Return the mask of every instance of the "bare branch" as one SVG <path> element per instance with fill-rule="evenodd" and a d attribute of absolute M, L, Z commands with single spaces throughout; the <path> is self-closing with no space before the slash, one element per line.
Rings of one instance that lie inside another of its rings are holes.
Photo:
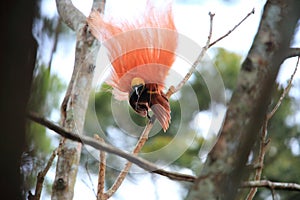
<path fill-rule="evenodd" d="M 105 180 L 106 162 L 106 155 L 104 151 L 100 151 L 99 167 L 98 180 L 97 198 L 97 200 L 103 200 L 107 199 L 104 194 Z M 104 142 L 103 138 L 101 138 L 96 134 L 95 133 L 94 138 L 100 142 L 104 143 Z"/>
<path fill-rule="evenodd" d="M 196 60 L 193 64 L 189 71 L 185 76 L 183 79 L 176 87 L 172 86 L 171 86 L 166 94 L 167 98 L 170 98 L 171 95 L 179 91 L 185 84 L 194 72 L 197 66 L 199 65 L 203 58 L 206 52 L 210 46 L 209 46 L 212 34 L 213 22 L 213 17 L 216 15 L 210 12 L 209 11 L 210 21 L 210 26 L 208 38 L 206 42 L 206 44 L 202 49 L 199 55 Z"/>
<path fill-rule="evenodd" d="M 276 197 L 274 188 L 270 188 L 272 196 L 272 200 L 277 200 Z"/>
<path fill-rule="evenodd" d="M 85 162 L 85 169 L 89 179 L 92 189 L 93 192 L 95 196 L 97 196 L 95 191 L 93 182 L 91 176 L 90 171 L 89 173 L 88 162 Z M 89 184 L 83 179 L 82 180 L 88 188 L 90 188 Z"/>
<path fill-rule="evenodd" d="M 46 166 L 43 170 L 38 173 L 36 186 L 35 190 L 35 194 L 33 196 L 30 192 L 28 198 L 30 200 L 39 200 L 41 195 L 42 190 L 45 177 L 51 166 L 55 157 L 56 157 L 57 153 L 57 149 L 55 149 L 52 153 L 46 165 Z"/>
<path fill-rule="evenodd" d="M 49 72 L 50 72 L 53 59 L 54 53 L 56 52 L 58 43 L 59 35 L 61 31 L 60 28 L 61 30 L 61 19 L 58 19 L 54 33 L 54 40 L 53 44 L 54 43 L 51 49 L 49 61 L 47 65 L 48 67 Z"/>
<path fill-rule="evenodd" d="M 88 104 L 89 94 L 92 88 L 92 82 L 94 74 L 94 64 L 96 60 L 97 52 L 93 50 L 100 46 L 87 30 L 86 21 L 86 17 L 72 5 L 71 0 L 56 0 L 57 8 L 61 18 L 68 26 L 76 32 L 76 47 L 74 68 L 70 82 L 61 106 L 61 125 L 68 130 L 79 134 L 83 133 L 85 115 Z M 52 186 L 52 199 L 72 199 L 74 194 L 74 188 L 76 180 L 81 151 L 81 143 L 78 143 L 63 139 L 64 143 L 61 153 L 58 154 L 58 158 L 54 182 Z"/>
<path fill-rule="evenodd" d="M 83 144 L 88 145 L 96 149 L 117 155 L 135 164 L 143 169 L 147 171 L 165 176 L 173 180 L 183 181 L 190 182 L 194 182 L 196 178 L 195 176 L 183 174 L 181 173 L 171 172 L 161 169 L 157 166 L 150 162 L 137 156 L 127 153 L 111 145 L 97 141 L 91 137 L 80 135 L 67 131 L 61 127 L 46 119 L 41 117 L 34 113 L 29 113 L 28 116 L 31 120 L 42 125 L 64 137 L 71 140 L 76 141 Z M 151 127 L 151 125 L 147 125 L 149 126 Z"/>
<path fill-rule="evenodd" d="M 273 182 L 268 180 L 261 180 L 257 181 L 250 181 L 242 183 L 242 187 L 264 187 L 272 189 L 274 189 L 289 190 L 300 191 L 300 184 L 294 183 L 277 182 Z"/>
<path fill-rule="evenodd" d="M 284 90 L 279 99 L 277 103 L 274 107 L 271 112 L 267 114 L 265 121 L 264 119 L 264 124 L 262 130 L 261 140 L 260 145 L 260 149 L 258 157 L 258 162 L 256 168 L 255 176 L 254 180 L 258 182 L 261 178 L 262 171 L 263 169 L 264 157 L 266 152 L 267 146 L 270 140 L 267 140 L 267 129 L 269 120 L 271 119 L 280 106 L 283 100 L 290 89 L 291 88 L 293 79 L 297 71 L 297 69 L 299 62 L 299 56 L 293 73 L 292 74 L 290 79 L 289 79 L 287 87 Z M 257 189 L 256 187 L 252 187 L 246 199 L 248 200 L 252 200 L 254 197 L 257 191 Z"/>
<path fill-rule="evenodd" d="M 56 0 L 57 8 L 59 14 L 61 18 L 68 27 L 75 31 L 79 29 L 79 25 L 85 23 L 86 18 L 73 4 L 71 0 Z"/>
<path fill-rule="evenodd" d="M 300 48 L 290 48 L 288 52 L 287 50 L 287 53 L 286 58 L 289 58 L 298 56 L 299 58 L 300 54 Z"/>
<path fill-rule="evenodd" d="M 218 42 L 220 41 L 229 35 L 246 20 L 249 16 L 255 12 L 254 8 L 253 7 L 252 11 L 247 14 L 239 23 L 235 25 L 233 29 L 229 30 L 228 33 L 227 33 L 216 40 L 214 42 L 210 43 L 212 34 L 213 26 L 213 17 L 216 15 L 210 12 L 209 11 L 210 21 L 210 26 L 208 38 L 206 42 L 206 44 L 202 49 L 199 55 L 196 60 L 193 64 L 191 68 L 184 78 L 176 87 L 176 88 L 173 86 L 171 86 L 166 94 L 166 95 L 168 98 L 173 94 L 180 90 L 183 86 L 188 80 L 194 72 L 196 68 L 202 60 L 207 50 Z"/>
<path fill-rule="evenodd" d="M 106 0 L 94 0 L 93 2 L 92 9 L 95 10 L 96 10 L 101 13 L 104 13 L 105 6 L 106 2 Z"/>
<path fill-rule="evenodd" d="M 112 186 L 111 187 L 106 193 L 106 196 L 109 198 L 115 193 L 122 183 L 127 175 L 132 165 L 132 162 L 127 162 L 125 165 L 124 169 L 122 170 Z M 153 123 L 151 122 L 149 122 L 145 128 L 138 141 L 135 148 L 134 149 L 132 155 L 137 155 L 140 151 L 146 142 L 148 138 L 150 130 L 152 129 Z"/>
<path fill-rule="evenodd" d="M 256 168 L 254 180 L 258 182 L 261 178 L 262 170 L 263 172 L 264 159 L 267 148 L 267 146 L 269 142 L 269 140 L 267 140 L 267 128 L 269 119 L 266 116 L 262 130 L 262 132 L 260 144 L 260 148 L 258 158 L 257 164 L 256 162 L 255 166 Z M 257 191 L 257 187 L 253 187 L 249 192 L 246 198 L 246 200 L 252 200 L 254 197 Z"/>
<path fill-rule="evenodd" d="M 273 116 L 280 106 L 284 98 L 289 91 L 292 85 L 292 82 L 297 71 L 297 70 L 299 63 L 300 56 L 299 56 L 297 61 L 296 66 L 292 74 L 290 79 L 289 79 L 287 87 L 285 88 L 280 98 L 275 106 L 271 112 L 267 115 L 267 119 L 269 119 Z"/>
<path fill-rule="evenodd" d="M 214 45 L 218 42 L 226 37 L 230 34 L 238 27 L 251 15 L 255 13 L 255 9 L 253 8 L 251 12 L 250 12 L 237 24 L 230 30 L 224 35 L 219 38 L 213 42 L 208 45 L 208 49 L 209 48 Z"/>

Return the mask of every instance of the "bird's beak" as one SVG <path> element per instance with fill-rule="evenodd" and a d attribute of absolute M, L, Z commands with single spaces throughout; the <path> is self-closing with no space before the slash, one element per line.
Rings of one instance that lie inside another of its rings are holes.
<path fill-rule="evenodd" d="M 138 87 L 134 87 L 135 91 L 137 96 L 139 96 L 138 91 Z"/>

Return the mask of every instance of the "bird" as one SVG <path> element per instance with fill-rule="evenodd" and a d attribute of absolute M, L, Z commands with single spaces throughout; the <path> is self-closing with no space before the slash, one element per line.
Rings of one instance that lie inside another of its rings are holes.
<path fill-rule="evenodd" d="M 120 100 L 127 100 L 135 112 L 141 116 L 149 118 L 151 120 L 155 118 L 150 117 L 149 113 L 151 110 L 159 122 L 164 132 L 168 130 L 171 119 L 171 111 L 168 98 L 164 92 L 165 86 L 165 81 L 174 62 L 176 57 L 176 50 L 178 42 L 178 33 L 175 26 L 171 3 L 161 7 L 155 7 L 151 1 L 147 1 L 143 15 L 137 19 L 130 21 L 128 20 L 118 21 L 112 17 L 108 17 L 97 11 L 92 11 L 87 18 L 87 23 L 90 30 L 91 34 L 101 42 L 107 50 L 112 67 L 112 72 L 110 78 L 106 82 L 113 88 L 112 93 L 115 99 Z"/>

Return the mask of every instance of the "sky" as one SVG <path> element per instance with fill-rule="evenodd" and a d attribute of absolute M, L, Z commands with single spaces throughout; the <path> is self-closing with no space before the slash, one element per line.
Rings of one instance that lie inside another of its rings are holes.
<path fill-rule="evenodd" d="M 263 7 L 265 0 L 237 1 L 231 1 L 234 3 L 225 3 L 219 0 L 202 1 L 198 0 L 191 0 L 189 1 L 175 1 L 173 8 L 175 24 L 179 33 L 184 35 L 199 45 L 204 46 L 208 35 L 209 25 L 209 12 L 215 13 L 212 40 L 214 40 L 226 33 L 231 29 L 245 16 L 254 8 L 256 13 L 250 16 L 244 23 L 229 36 L 214 46 L 217 47 L 222 47 L 230 51 L 240 54 L 245 57 L 251 45 L 257 30 Z M 138 176 L 138 183 L 134 184 L 130 181 L 126 180 L 119 190 L 117 195 L 113 199 L 141 199 L 145 200 L 162 199 L 169 199 L 178 200 L 182 198 L 179 194 L 182 190 L 179 185 L 175 182 L 163 177 L 155 177 L 155 187 L 152 182 L 153 178 L 149 173 L 144 176 Z M 75 35 L 74 36 L 74 41 L 69 42 L 67 46 L 64 42 L 59 42 L 54 57 L 51 68 L 53 73 L 55 73 L 67 83 L 70 80 L 74 63 Z M 107 0 L 106 11 L 112 15 L 121 17 L 130 18 L 138 17 L 137 12 L 142 9 L 145 4 L 145 0 Z M 75 194 L 74 199 L 94 199 L 95 197 L 91 188 L 93 187 L 84 170 L 80 169 L 75 189 Z M 289 59 L 283 66 L 280 71 L 278 81 L 284 85 L 290 77 L 295 66 L 295 59 Z M 44 0 L 42 6 L 42 13 L 50 18 L 57 15 L 55 0 Z M 74 5 L 88 17 L 91 7 L 91 0 L 73 0 Z M 206 121 L 211 120 L 206 113 L 202 113 L 199 120 Z M 300 46 L 300 34 L 298 33 L 295 40 L 294 46 Z M 298 98 L 300 95 L 298 90 L 292 88 L 291 94 Z M 295 118 L 290 120 L 300 121 L 300 110 Z M 295 77 L 295 81 L 299 82 L 300 78 L 299 70 Z M 52 120 L 57 121 L 59 116 L 58 114 L 53 114 Z M 207 55 L 213 55 L 213 51 L 209 50 Z M 94 187 L 96 184 L 96 177 L 93 181 Z M 53 169 L 50 176 L 55 175 Z M 208 127 L 199 127 L 203 129 Z"/>

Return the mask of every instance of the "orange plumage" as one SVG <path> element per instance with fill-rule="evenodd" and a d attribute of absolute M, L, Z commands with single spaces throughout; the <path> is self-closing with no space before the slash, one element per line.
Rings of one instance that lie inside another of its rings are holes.
<path fill-rule="evenodd" d="M 142 116 L 149 116 L 147 111 L 151 109 L 156 116 L 165 131 L 168 129 L 170 120 L 170 107 L 168 101 L 163 92 L 165 79 L 175 59 L 175 52 L 177 45 L 177 34 L 173 19 L 171 5 L 167 6 L 164 11 L 158 12 L 148 1 L 144 15 L 133 23 L 125 22 L 118 24 L 112 22 L 112 20 L 104 20 L 104 18 L 98 11 L 93 11 L 87 19 L 87 21 L 93 35 L 104 44 L 108 51 L 109 57 L 113 67 L 111 79 L 106 82 L 113 87 L 113 93 L 116 99 L 120 100 L 129 99 L 130 104 L 136 112 Z M 134 83 L 135 77 L 143 83 Z"/>

